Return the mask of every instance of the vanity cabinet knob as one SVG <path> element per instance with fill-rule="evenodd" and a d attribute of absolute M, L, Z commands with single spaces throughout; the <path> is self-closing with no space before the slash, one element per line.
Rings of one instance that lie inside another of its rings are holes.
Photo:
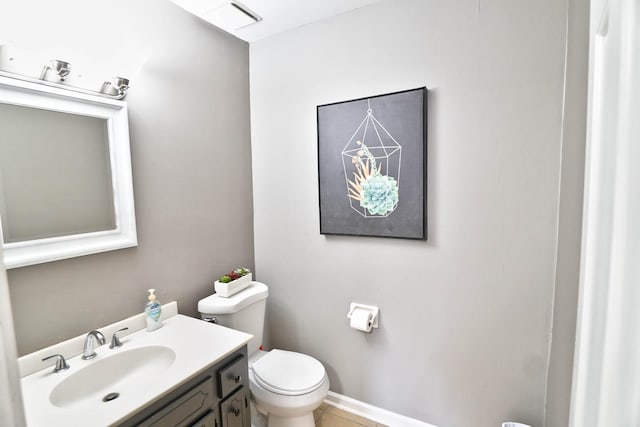
<path fill-rule="evenodd" d="M 234 407 L 230 407 L 229 410 L 229 412 L 233 413 L 236 417 L 240 415 L 241 412 L 240 409 Z"/>
<path fill-rule="evenodd" d="M 241 381 L 242 377 L 238 375 L 234 376 L 232 374 L 231 379 L 233 379 L 233 381 L 237 384 Z"/>

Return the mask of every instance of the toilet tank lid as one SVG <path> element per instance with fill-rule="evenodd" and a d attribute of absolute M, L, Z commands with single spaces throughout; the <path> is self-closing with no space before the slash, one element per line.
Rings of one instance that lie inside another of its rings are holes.
<path fill-rule="evenodd" d="M 264 283 L 253 281 L 248 287 L 234 295 L 230 297 L 226 298 L 214 294 L 203 299 L 198 302 L 198 311 L 202 314 L 230 314 L 235 313 L 253 303 L 268 298 L 268 288 Z"/>

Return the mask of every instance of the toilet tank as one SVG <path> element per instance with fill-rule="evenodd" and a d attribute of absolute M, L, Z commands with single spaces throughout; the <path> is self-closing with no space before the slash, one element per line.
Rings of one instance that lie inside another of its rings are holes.
<path fill-rule="evenodd" d="M 264 321 L 265 317 L 266 299 L 268 296 L 268 288 L 264 283 L 253 281 L 247 288 L 228 298 L 224 298 L 214 294 L 199 301 L 198 308 L 202 318 L 206 320 L 214 317 L 217 324 L 254 335 L 248 344 L 248 354 L 250 355 L 257 351 L 263 343 Z"/>

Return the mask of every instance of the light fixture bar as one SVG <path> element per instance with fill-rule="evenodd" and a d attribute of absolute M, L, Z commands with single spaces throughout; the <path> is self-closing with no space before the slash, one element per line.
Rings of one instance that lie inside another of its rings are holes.
<path fill-rule="evenodd" d="M 121 100 L 126 96 L 126 91 L 117 94 L 113 94 L 91 90 L 69 85 L 36 78 L 25 75 L 2 70 L 0 70 L 0 77 L 5 77 L 31 83 L 39 84 L 51 87 L 68 90 L 88 95 L 100 96 L 103 97 L 117 100 Z"/>

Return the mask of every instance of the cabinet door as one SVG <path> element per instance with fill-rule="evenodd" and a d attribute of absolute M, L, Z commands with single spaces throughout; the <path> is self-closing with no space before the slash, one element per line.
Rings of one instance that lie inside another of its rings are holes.
<path fill-rule="evenodd" d="M 249 403 L 249 398 L 248 393 L 245 387 L 242 387 L 226 399 L 220 404 L 220 410 L 222 425 L 222 427 L 251 427 Z"/>
<path fill-rule="evenodd" d="M 190 426 L 193 422 L 201 417 L 215 405 L 214 386 L 212 376 L 207 376 L 206 379 L 170 403 L 162 409 L 138 425 L 142 427 L 158 427 L 173 426 L 177 427 Z"/>

